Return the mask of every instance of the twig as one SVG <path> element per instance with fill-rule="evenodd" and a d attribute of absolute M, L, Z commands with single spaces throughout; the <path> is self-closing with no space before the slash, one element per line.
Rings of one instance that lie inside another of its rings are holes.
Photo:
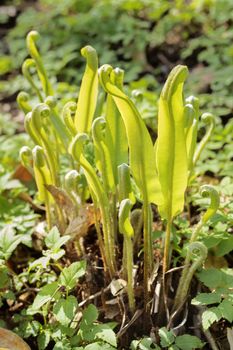
<path fill-rule="evenodd" d="M 79 306 L 80 307 L 81 307 L 89 301 L 94 299 L 97 298 L 97 297 L 102 295 L 102 293 L 105 293 L 110 290 L 110 283 L 107 287 L 96 293 L 90 296 L 78 304 Z"/>
<path fill-rule="evenodd" d="M 131 320 L 121 329 L 119 331 L 117 334 L 117 338 L 118 338 L 123 335 L 132 324 L 142 315 L 143 311 L 144 310 L 140 309 L 136 311 L 133 316 Z"/>

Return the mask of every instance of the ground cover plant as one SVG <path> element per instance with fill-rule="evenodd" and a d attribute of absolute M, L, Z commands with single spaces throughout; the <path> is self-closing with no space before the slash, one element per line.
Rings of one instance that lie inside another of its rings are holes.
<path fill-rule="evenodd" d="M 19 179 L 15 182 L 6 175 L 3 199 L 13 200 L 11 191 L 19 187 L 18 193 L 30 193 L 26 198 L 34 207 L 34 220 L 41 216 L 36 229 L 23 230 L 12 222 L 1 224 L 0 244 L 1 252 L 1 292 L 4 326 L 12 328 L 34 348 L 45 349 L 97 349 L 101 347 L 108 349 L 155 349 L 166 348 L 173 349 L 224 348 L 209 329 L 218 320 L 225 326 L 232 322 L 231 283 L 231 271 L 224 256 L 232 250 L 232 237 L 229 229 L 232 223 L 231 184 L 226 176 L 214 186 L 210 184 L 200 185 L 200 175 L 202 168 L 200 161 L 213 131 L 216 117 L 206 112 L 200 117 L 199 100 L 193 96 L 184 98 L 183 87 L 188 74 L 187 66 L 178 65 L 170 73 L 159 98 L 157 137 L 151 136 L 137 108 L 138 100 L 125 94 L 123 85 L 124 71 L 106 64 L 99 67 L 97 53 L 93 47 L 87 46 L 80 51 L 87 64 L 79 91 L 78 100 L 62 101 L 57 100 L 37 46 L 39 34 L 34 31 L 27 34 L 27 45 L 29 56 L 23 64 L 22 73 L 31 86 L 31 92 L 35 98 L 22 91 L 16 100 L 25 114 L 25 128 L 31 139 L 21 148 L 20 156 L 30 183 L 22 184 L 22 176 L 14 174 Z M 230 342 L 232 329 L 225 327 L 224 346 Z M 23 244 L 29 246 L 28 258 L 22 263 Z M 220 197 L 224 187 L 224 203 L 220 204 Z M 198 140 L 198 125 L 202 126 L 201 137 Z M 198 278 L 203 284 L 197 283 L 196 272 Z M 218 273 L 220 278 L 211 277 Z M 193 299 L 191 304 L 189 291 Z"/>

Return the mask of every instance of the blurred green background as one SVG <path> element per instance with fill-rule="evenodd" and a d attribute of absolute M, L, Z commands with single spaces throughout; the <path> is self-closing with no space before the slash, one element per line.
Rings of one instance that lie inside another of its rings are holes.
<path fill-rule="evenodd" d="M 200 96 L 203 109 L 213 112 L 225 120 L 232 115 L 233 105 L 232 89 L 233 85 L 233 0 L 157 0 L 40 0 L 36 1 L 15 0 L 11 1 L 1 1 L 0 12 L 1 53 L 0 64 L 0 87 L 1 101 L 14 102 L 18 90 L 28 90 L 28 86 L 25 80 L 20 74 L 20 68 L 27 54 L 25 42 L 26 34 L 32 29 L 38 30 L 42 36 L 39 44 L 49 75 L 54 81 L 59 97 L 77 97 L 77 87 L 84 69 L 84 61 L 80 54 L 80 49 L 87 44 L 94 46 L 98 53 L 100 64 L 108 63 L 114 66 L 119 66 L 125 70 L 125 80 L 132 89 L 138 88 L 145 94 L 145 102 L 143 112 L 145 117 L 153 116 L 161 86 L 172 67 L 180 63 L 187 64 L 191 73 L 186 88 L 187 93 L 191 92 Z"/>

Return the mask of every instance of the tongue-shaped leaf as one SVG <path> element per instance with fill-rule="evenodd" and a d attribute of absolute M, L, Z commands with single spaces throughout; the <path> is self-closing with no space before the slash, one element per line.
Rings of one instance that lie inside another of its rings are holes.
<path fill-rule="evenodd" d="M 159 104 L 158 127 L 158 137 L 156 145 L 156 158 L 158 175 L 164 199 L 163 205 L 159 207 L 160 215 L 166 219 L 171 219 L 183 209 L 184 203 L 184 194 L 187 186 L 188 170 L 186 146 L 185 131 L 184 105 L 183 100 L 183 85 L 188 73 L 187 67 L 179 65 L 172 70 L 165 84 L 160 97 Z"/>
<path fill-rule="evenodd" d="M 133 103 L 126 94 L 113 83 L 114 79 L 110 79 L 111 73 L 114 74 L 112 67 L 108 65 L 105 65 L 100 68 L 99 74 L 101 83 L 106 92 L 111 95 L 122 117 L 124 122 L 128 140 L 130 155 L 130 165 L 133 176 L 144 197 L 146 196 L 149 203 L 161 204 L 162 198 L 159 183 L 156 175 L 155 156 L 153 145 L 150 135 L 138 111 Z"/>

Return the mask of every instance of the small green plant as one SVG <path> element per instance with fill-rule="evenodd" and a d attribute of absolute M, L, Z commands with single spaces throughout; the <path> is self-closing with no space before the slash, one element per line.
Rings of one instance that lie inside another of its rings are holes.
<path fill-rule="evenodd" d="M 180 336 L 176 336 L 173 332 L 168 330 L 164 327 L 159 329 L 158 333 L 159 333 L 160 340 L 159 345 L 156 345 L 152 338 L 144 338 L 140 340 L 136 340 L 131 343 L 131 345 L 130 349 L 133 350 L 148 350 L 153 349 L 158 350 L 165 349 L 163 348 L 170 350 L 192 350 L 199 349 L 203 348 L 204 344 L 198 337 L 185 334 Z"/>
<path fill-rule="evenodd" d="M 207 257 L 207 253 L 208 251 L 206 247 L 202 242 L 198 242 L 198 236 L 202 228 L 214 214 L 215 214 L 219 207 L 219 196 L 217 191 L 213 187 L 208 185 L 204 185 L 201 189 L 201 195 L 204 197 L 210 197 L 210 205 L 205 214 L 201 218 L 201 219 L 193 231 L 189 242 L 188 249 L 186 257 L 184 266 L 177 290 L 173 309 L 176 310 L 182 306 L 185 301 L 192 278 L 197 269 L 200 267 Z M 198 257 L 191 266 L 189 266 L 193 253 L 195 256 L 195 252 Z"/>
<path fill-rule="evenodd" d="M 208 330 L 211 325 L 215 322 L 219 321 L 220 319 L 224 319 L 231 323 L 233 322 L 233 294 L 232 292 L 233 274 L 231 269 L 227 268 L 218 269 L 214 268 L 210 268 L 202 271 L 197 274 L 199 280 L 207 287 L 212 291 L 208 293 L 200 293 L 192 300 L 192 304 L 198 306 L 202 306 L 202 324 L 204 330 Z"/>
<path fill-rule="evenodd" d="M 15 301 L 18 293 L 24 293 L 23 289 L 25 281 L 28 290 L 30 284 L 37 283 L 37 294 L 29 307 L 25 308 L 18 314 L 14 314 L 15 332 L 26 339 L 32 337 L 36 338 L 37 345 L 40 350 L 47 349 L 48 346 L 52 346 L 53 350 L 64 349 L 95 349 L 103 347 L 109 350 L 116 349 L 117 344 L 116 337 L 113 328 L 117 325 L 114 323 L 109 323 L 101 324 L 97 322 L 98 316 L 98 311 L 96 307 L 91 304 L 82 312 L 79 306 L 77 298 L 72 294 L 77 285 L 79 279 L 85 275 L 86 269 L 86 261 L 75 262 L 66 267 L 61 266 L 61 258 L 65 255 L 65 250 L 61 247 L 71 238 L 67 235 L 61 236 L 56 227 L 53 227 L 44 239 L 45 247 L 43 251 L 43 256 L 35 260 L 29 264 L 28 271 L 22 273 L 17 276 L 9 268 L 7 263 L 12 254 L 21 240 L 20 235 L 16 235 L 11 226 L 6 226 L 0 233 L 0 257 L 1 261 L 0 274 L 1 279 L 0 290 L 1 304 L 7 301 Z M 54 273 L 54 269 L 61 271 L 58 274 Z"/>

